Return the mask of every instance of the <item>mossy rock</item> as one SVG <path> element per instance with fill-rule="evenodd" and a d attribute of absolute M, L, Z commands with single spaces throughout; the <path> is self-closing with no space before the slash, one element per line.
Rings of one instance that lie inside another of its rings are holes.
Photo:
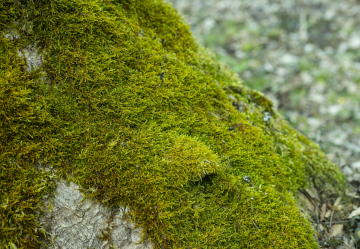
<path fill-rule="evenodd" d="M 296 198 L 297 189 L 305 189 L 310 183 L 320 186 L 331 192 L 341 192 L 345 181 L 337 167 L 329 161 L 319 147 L 288 125 L 272 107 L 272 103 L 260 93 L 245 87 L 236 75 L 214 59 L 213 55 L 197 44 L 183 20 L 169 4 L 155 0 L 76 0 L 2 0 L 0 4 L 0 104 L 1 108 L 0 181 L 0 242 L 7 248 L 38 248 L 46 236 L 46 228 L 39 223 L 40 210 L 44 210 L 44 198 L 52 195 L 59 178 L 79 184 L 85 196 L 111 208 L 127 207 L 127 218 L 143 229 L 143 238 L 152 242 L 154 248 L 318 248 L 313 229 L 304 214 L 300 213 Z"/>

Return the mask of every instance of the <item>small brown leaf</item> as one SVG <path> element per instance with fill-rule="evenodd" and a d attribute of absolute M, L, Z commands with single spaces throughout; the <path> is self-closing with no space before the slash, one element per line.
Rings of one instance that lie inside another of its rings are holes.
<path fill-rule="evenodd" d="M 338 206 L 340 204 L 341 198 L 342 197 L 338 197 L 335 202 L 334 205 L 334 206 Z"/>
<path fill-rule="evenodd" d="M 341 224 L 335 224 L 337 225 L 333 225 L 330 229 L 329 233 L 329 237 L 334 236 L 340 235 L 341 236 L 343 232 L 343 226 L 345 225 Z"/>
<path fill-rule="evenodd" d="M 325 218 L 329 218 L 331 214 L 332 211 L 331 210 L 327 210 L 326 215 L 325 213 Z"/>
<path fill-rule="evenodd" d="M 341 203 L 341 205 L 337 205 L 336 208 L 338 208 L 334 210 L 339 211 L 344 207 Z"/>
<path fill-rule="evenodd" d="M 325 219 L 326 211 L 326 203 L 323 203 L 321 208 L 320 221 L 320 222 L 324 220 Z"/>
<path fill-rule="evenodd" d="M 343 206 L 344 205 L 335 205 L 327 204 L 327 207 L 332 210 L 337 211 L 341 210 Z"/>

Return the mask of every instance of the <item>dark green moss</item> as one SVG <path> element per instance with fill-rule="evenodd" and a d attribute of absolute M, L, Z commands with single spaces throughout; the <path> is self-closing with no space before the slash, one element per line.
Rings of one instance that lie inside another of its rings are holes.
<path fill-rule="evenodd" d="M 134 222 L 144 228 L 145 235 L 158 248 L 317 248 L 310 224 L 300 213 L 292 196 L 297 188 L 304 188 L 309 180 L 330 182 L 340 190 L 345 181 L 337 169 L 314 144 L 287 125 L 272 108 L 272 103 L 257 92 L 245 88 L 237 77 L 194 41 L 187 26 L 172 7 L 161 1 L 112 1 L 90 0 L 3 1 L 0 9 L 1 23 L 1 69 L 0 73 L 1 129 L 0 215 L 2 219 L 0 237 L 5 247 L 35 248 L 39 246 L 38 237 L 44 234 L 37 220 L 35 209 L 41 207 L 40 198 L 54 189 L 51 174 L 38 165 L 53 166 L 55 176 L 70 179 L 80 185 L 86 195 L 110 206 L 127 206 Z M 18 50 L 35 45 L 45 60 L 40 68 L 27 73 L 25 59 L 18 56 Z M 274 115 L 269 123 L 264 121 L 264 110 Z M 231 104 L 235 102 L 244 106 L 244 111 L 240 112 Z M 245 176 L 250 176 L 255 187 L 241 179 Z M 18 34 L 20 38 L 8 38 L 9 33 Z"/>

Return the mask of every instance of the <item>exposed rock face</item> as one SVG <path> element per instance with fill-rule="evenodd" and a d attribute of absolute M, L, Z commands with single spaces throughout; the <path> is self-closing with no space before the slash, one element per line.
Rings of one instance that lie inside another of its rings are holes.
<path fill-rule="evenodd" d="M 56 189 L 55 198 L 47 204 L 52 206 L 51 211 L 47 211 L 39 220 L 44 226 L 52 238 L 43 245 L 49 248 L 67 248 L 71 249 L 94 248 L 145 249 L 152 249 L 152 243 L 148 241 L 140 243 L 141 237 L 140 235 L 142 228 L 135 228 L 135 224 L 124 221 L 123 217 L 125 208 L 110 208 L 89 199 L 84 200 L 83 194 L 78 189 L 81 187 L 71 181 L 68 185 L 64 181 L 60 181 L 57 185 Z M 104 237 L 107 232 L 108 234 Z"/>

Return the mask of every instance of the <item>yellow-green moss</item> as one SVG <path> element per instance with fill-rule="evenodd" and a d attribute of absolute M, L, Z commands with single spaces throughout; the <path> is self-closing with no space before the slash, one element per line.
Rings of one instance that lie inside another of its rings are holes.
<path fill-rule="evenodd" d="M 53 180 L 44 168 L 49 167 L 56 169 L 56 177 L 66 177 L 79 184 L 87 195 L 111 206 L 129 206 L 129 217 L 144 229 L 145 235 L 158 248 L 318 248 L 309 223 L 300 213 L 291 194 L 298 188 L 305 188 L 310 178 L 316 183 L 328 181 L 339 190 L 344 184 L 343 177 L 317 146 L 287 125 L 272 108 L 272 103 L 259 93 L 245 88 L 237 77 L 194 41 L 187 26 L 171 6 L 161 1 L 149 0 L 108 1 L 104 0 L 2 0 L 0 7 L 0 69 L 1 140 L 0 155 L 1 166 L 0 177 L 0 242 L 7 248 L 37 248 L 44 233 L 36 218 L 37 210 L 41 205 L 40 198 L 53 190 Z M 27 72 L 25 59 L 18 56 L 18 51 L 28 46 L 35 46 L 45 59 L 41 68 Z M 264 121 L 264 111 L 273 115 L 269 123 Z M 243 176 L 251 176 L 252 184 L 243 180 Z"/>

